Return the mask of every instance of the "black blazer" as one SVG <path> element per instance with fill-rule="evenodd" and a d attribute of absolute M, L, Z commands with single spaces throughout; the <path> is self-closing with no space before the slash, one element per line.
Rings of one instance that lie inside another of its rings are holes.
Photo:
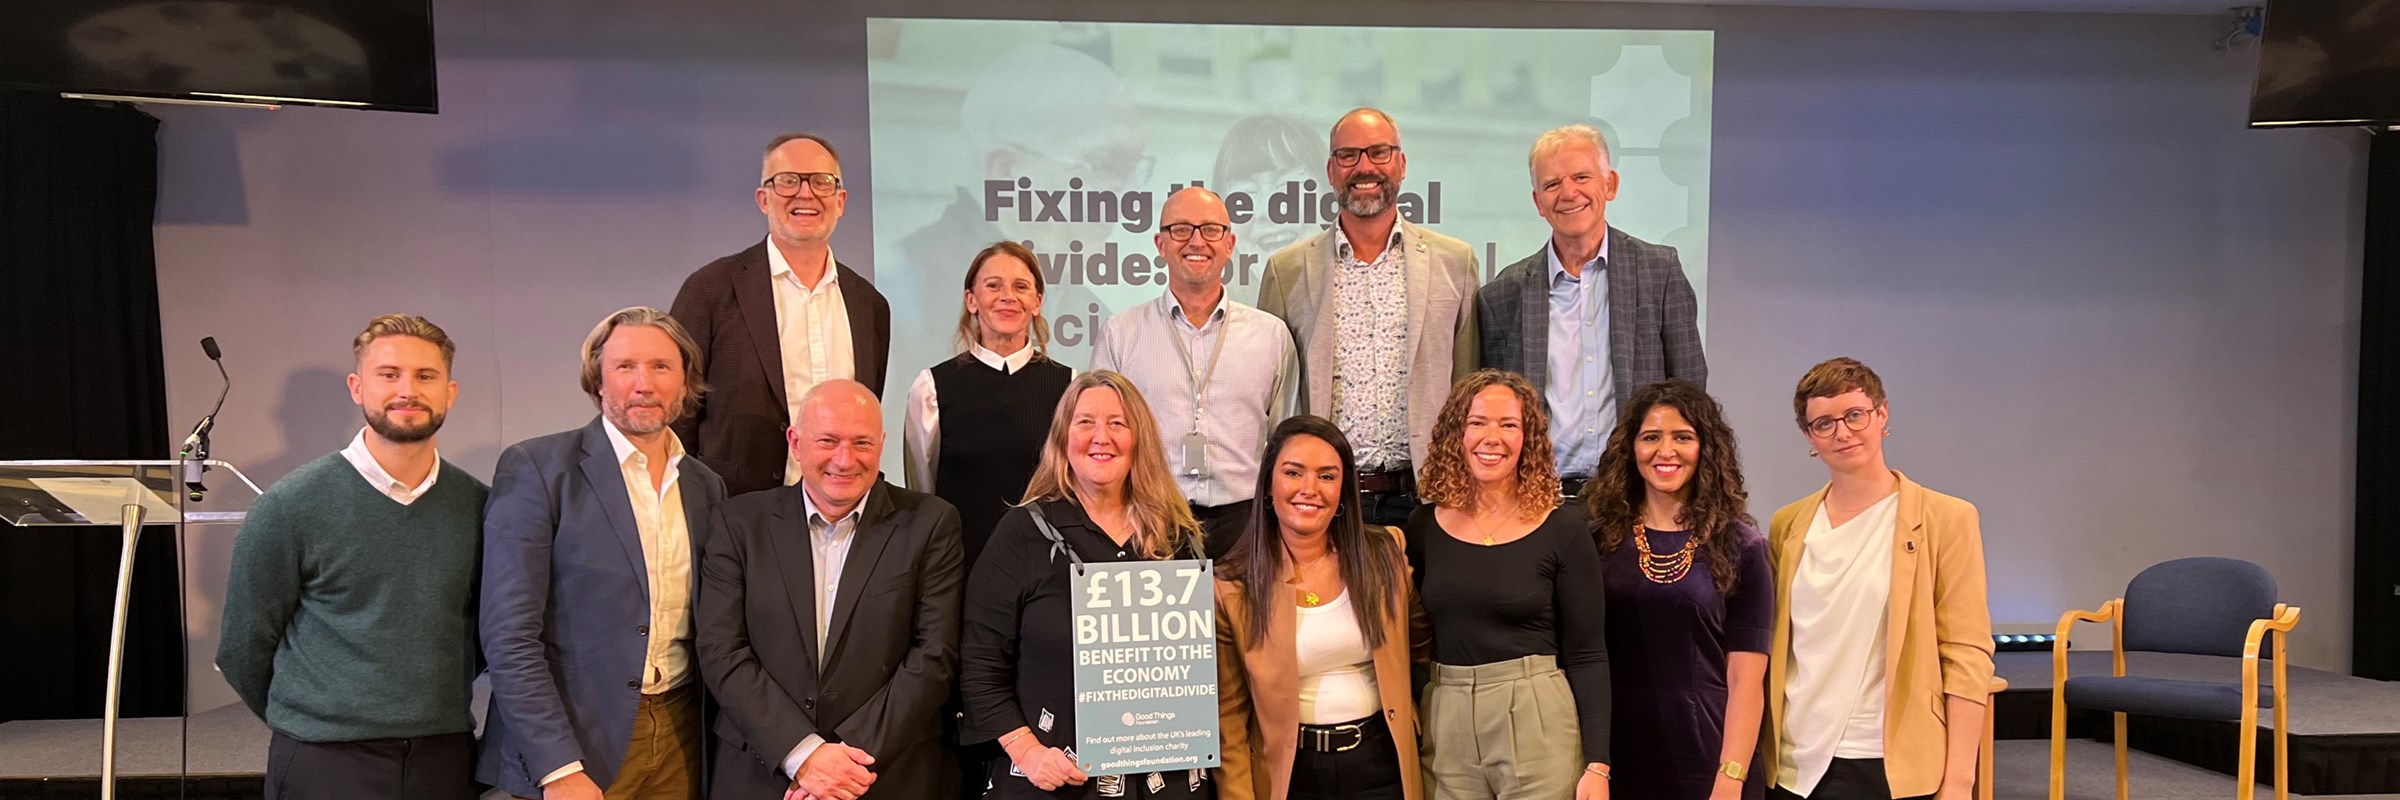
<path fill-rule="evenodd" d="M 696 648 L 703 679 L 722 707 L 713 729 L 718 743 L 710 796 L 724 800 L 779 797 L 790 782 L 780 763 L 810 734 L 863 749 L 876 759 L 871 798 L 926 798 L 957 790 L 957 766 L 943 738 L 942 712 L 955 676 L 963 573 L 959 519 L 953 506 L 933 496 L 879 483 L 862 502 L 861 517 L 842 570 L 821 663 L 815 638 L 818 610 L 810 587 L 817 584 L 801 486 L 783 487 L 733 498 L 721 505 L 702 553 Z"/>
<path fill-rule="evenodd" d="M 670 314 L 697 339 L 707 388 L 699 411 L 676 422 L 674 428 L 687 449 L 722 476 L 732 496 L 783 485 L 787 450 L 783 431 L 790 424 L 766 241 L 762 239 L 757 245 L 707 264 L 687 277 L 671 305 Z M 866 279 L 838 261 L 835 266 L 849 321 L 856 378 L 879 397 L 883 394 L 890 350 L 890 307 L 886 298 Z"/>

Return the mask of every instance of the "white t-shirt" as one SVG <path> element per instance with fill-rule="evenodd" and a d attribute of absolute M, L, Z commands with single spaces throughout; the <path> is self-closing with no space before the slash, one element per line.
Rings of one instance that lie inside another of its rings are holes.
<path fill-rule="evenodd" d="M 1329 725 L 1349 722 L 1381 713 L 1381 703 L 1373 669 L 1372 654 L 1365 644 L 1346 591 L 1331 602 L 1312 608 L 1298 608 L 1296 639 L 1298 653 L 1300 721 L 1305 724 Z"/>

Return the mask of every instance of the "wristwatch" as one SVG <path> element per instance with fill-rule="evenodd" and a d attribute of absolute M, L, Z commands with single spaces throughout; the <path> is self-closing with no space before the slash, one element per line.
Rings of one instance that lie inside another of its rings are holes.
<path fill-rule="evenodd" d="M 1747 772 L 1746 766 L 1738 761 L 1726 761 L 1720 767 L 1718 772 L 1737 781 L 1745 780 Z"/>

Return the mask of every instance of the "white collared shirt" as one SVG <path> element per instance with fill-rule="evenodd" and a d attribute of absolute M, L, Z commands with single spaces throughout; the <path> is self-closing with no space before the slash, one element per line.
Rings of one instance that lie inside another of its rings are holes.
<path fill-rule="evenodd" d="M 438 450 L 434 454 L 434 467 L 418 485 L 411 487 L 391 476 L 374 457 L 363 440 L 369 429 L 362 427 L 349 445 L 340 453 L 368 483 L 385 496 L 402 505 L 411 505 L 433 487 L 439 477 L 440 465 Z"/>
<path fill-rule="evenodd" d="M 811 550 L 815 585 L 810 588 L 816 600 L 816 628 L 814 633 L 820 665 L 827 656 L 827 639 L 842 573 L 853 544 L 866 500 L 865 496 L 847 513 L 835 520 L 827 520 L 821 515 L 812 497 L 803 490 L 807 535 Z M 800 766 L 825 742 L 818 734 L 810 734 L 792 750 L 782 762 L 785 774 L 796 779 Z"/>
<path fill-rule="evenodd" d="M 691 603 L 695 573 L 691 557 L 692 547 L 678 479 L 684 448 L 672 431 L 663 431 L 668 438 L 668 453 L 663 482 L 653 488 L 647 459 L 619 429 L 603 418 L 603 425 L 622 470 L 643 549 L 650 593 L 650 621 L 642 693 L 659 694 L 684 684 L 691 678 L 693 622 Z"/>
<path fill-rule="evenodd" d="M 688 682 L 691 678 L 693 623 L 691 603 L 696 575 L 691 558 L 692 548 L 678 480 L 684 449 L 678 437 L 668 430 L 668 457 L 663 481 L 655 489 L 650 482 L 647 459 L 619 429 L 603 417 L 602 423 L 625 482 L 643 550 L 651 603 L 641 693 L 657 695 Z M 566 776 L 585 770 L 579 759 L 546 775 L 539 784 L 544 787 Z"/>
<path fill-rule="evenodd" d="M 934 494 L 940 454 L 940 408 L 931 368 L 920 371 L 911 385 L 905 407 L 903 428 L 904 482 L 908 489 Z M 977 343 L 969 345 L 969 353 L 981 363 L 1010 375 L 1017 373 L 1029 363 L 1035 352 L 1029 340 L 1027 344 L 1004 356 Z"/>
<path fill-rule="evenodd" d="M 852 335 L 833 253 L 827 251 L 825 268 L 815 287 L 803 286 L 779 248 L 770 240 L 767 249 L 787 407 L 787 423 L 796 426 L 802 395 L 818 383 L 836 379 L 855 379 L 856 373 Z M 787 453 L 785 485 L 797 484 L 802 471 L 796 458 Z"/>

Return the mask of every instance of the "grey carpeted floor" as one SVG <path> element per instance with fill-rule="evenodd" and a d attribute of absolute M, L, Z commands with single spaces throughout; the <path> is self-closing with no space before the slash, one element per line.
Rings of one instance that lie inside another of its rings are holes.
<path fill-rule="evenodd" d="M 2287 668 L 2290 732 L 2296 736 L 2383 734 L 2400 733 L 2400 685 L 2293 666 Z M 2240 682 L 2240 659 L 2234 658 L 2139 652 L 2127 654 L 2128 675 L 2203 681 Z M 2051 684 L 2051 655 L 2046 652 L 2010 652 L 1994 656 L 1998 675 L 2010 682 L 2011 691 L 2035 689 L 2047 691 Z M 2109 675 L 2111 658 L 2108 650 L 2070 651 L 2068 667 L 2071 676 Z M 2269 692 L 2273 674 L 2270 662 L 2260 662 L 2261 693 Z M 2273 714 L 2261 711 L 2259 726 L 2272 728 Z"/>
<path fill-rule="evenodd" d="M 270 732 L 245 706 L 237 703 L 191 716 L 187 740 L 181 718 L 141 718 L 122 720 L 119 727 L 118 773 L 128 777 L 172 775 L 184 769 L 182 744 L 189 742 L 189 775 L 263 775 Z M 0 724 L 0 778 L 97 777 L 104 734 L 100 720 L 29 720 Z"/>
<path fill-rule="evenodd" d="M 2233 800 L 2236 782 L 2229 776 L 2137 751 L 2128 752 L 2129 796 L 2138 800 L 2183 800 L 2187 798 Z M 1994 800 L 2047 800 L 2048 742 L 2044 740 L 2010 740 L 1995 742 L 1994 779 Z M 2065 790 L 2067 800 L 2114 800 L 2113 750 L 2110 745 L 2088 740 L 2070 740 L 2067 749 Z M 2262 775 L 2254 796 L 2260 800 L 2273 800 L 2272 775 Z M 2323 795 L 2351 800 L 2400 800 L 2400 795 L 2379 794 L 2375 795 Z"/>

